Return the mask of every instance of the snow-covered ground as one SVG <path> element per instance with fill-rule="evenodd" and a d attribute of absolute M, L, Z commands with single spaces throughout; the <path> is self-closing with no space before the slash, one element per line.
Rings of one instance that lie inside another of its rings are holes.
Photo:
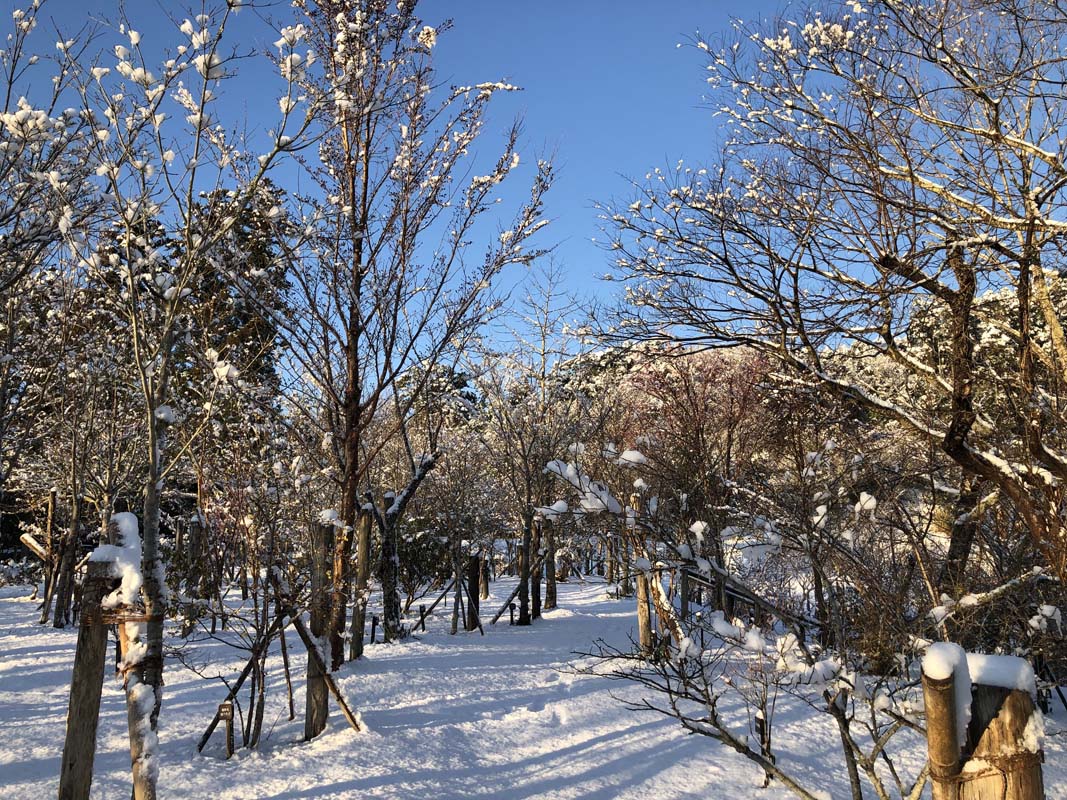
<path fill-rule="evenodd" d="M 303 698 L 297 674 L 297 720 L 288 722 L 279 659 L 270 660 L 272 700 L 265 719 L 269 737 L 256 753 L 245 750 L 226 762 L 221 728 L 200 756 L 194 746 L 226 692 L 220 681 L 202 678 L 172 660 L 168 666 L 162 730 L 162 797 L 206 799 L 403 798 L 573 798 L 577 799 L 772 798 L 791 796 L 779 786 L 761 789 L 761 772 L 740 756 L 708 738 L 686 735 L 667 718 L 627 710 L 618 698 L 639 698 L 638 687 L 574 672 L 595 638 L 622 646 L 633 629 L 633 602 L 606 599 L 603 583 L 560 584 L 560 607 L 530 628 L 508 627 L 506 616 L 485 633 L 447 635 L 445 613 L 432 619 L 428 633 L 399 646 L 370 646 L 365 660 L 344 669 L 339 682 L 351 705 L 361 711 L 369 731 L 355 735 L 335 711 L 325 734 L 310 743 L 301 742 Z M 55 795 L 75 634 L 33 624 L 36 605 L 20 589 L 0 589 L 0 796 L 5 800 L 37 800 Z M 784 762 L 808 784 L 836 798 L 847 796 L 833 733 L 824 716 L 814 717 L 796 707 L 779 715 L 777 734 Z M 110 676 L 104 688 L 93 798 L 128 798 L 129 776 L 125 709 L 120 687 Z M 1067 716 L 1060 707 L 1052 718 L 1046 749 L 1046 782 L 1049 798 L 1067 798 L 1067 735 L 1056 735 Z M 198 645 L 193 655 L 207 676 L 234 677 L 244 661 L 236 650 L 209 640 Z M 303 674 L 298 641 L 290 631 L 295 673 Z M 514 584 L 494 583 L 494 609 Z M 918 749 L 908 761 L 909 771 L 922 761 Z"/>

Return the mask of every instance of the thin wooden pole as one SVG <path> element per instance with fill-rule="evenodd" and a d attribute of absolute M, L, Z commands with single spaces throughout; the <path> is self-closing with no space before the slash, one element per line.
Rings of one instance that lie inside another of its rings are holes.
<path fill-rule="evenodd" d="M 926 716 L 928 752 L 932 790 L 932 800 L 958 800 L 958 779 L 961 768 L 960 760 L 961 752 L 957 723 L 955 675 L 942 679 L 934 679 L 923 673 L 922 679 Z"/>

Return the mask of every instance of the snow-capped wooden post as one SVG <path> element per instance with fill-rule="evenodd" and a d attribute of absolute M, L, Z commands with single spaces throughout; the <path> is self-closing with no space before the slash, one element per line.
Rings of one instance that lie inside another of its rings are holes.
<path fill-rule="evenodd" d="M 938 643 L 930 646 L 923 660 L 923 682 L 933 800 L 1039 800 L 1043 799 L 1042 750 L 1043 722 L 1034 702 L 1035 687 L 1034 673 L 1028 662 L 1021 658 L 964 653 L 956 644 Z"/>
<path fill-rule="evenodd" d="M 82 596 L 82 609 L 72 679 L 58 795 L 60 800 L 89 800 L 107 647 L 108 629 L 101 617 L 101 602 L 112 581 L 111 561 L 89 561 Z"/>

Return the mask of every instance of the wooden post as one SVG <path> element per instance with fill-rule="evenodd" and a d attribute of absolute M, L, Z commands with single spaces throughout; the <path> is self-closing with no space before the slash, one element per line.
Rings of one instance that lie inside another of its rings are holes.
<path fill-rule="evenodd" d="M 957 724 L 955 675 L 942 679 L 931 678 L 924 673 L 922 677 L 926 716 L 928 752 L 932 790 L 932 800 L 958 800 L 958 786 L 957 779 L 961 770 L 960 758 L 961 754 Z"/>
<path fill-rule="evenodd" d="M 1033 699 L 1028 691 L 976 683 L 970 687 L 970 720 L 966 732 L 966 741 L 961 748 L 957 714 L 957 677 L 954 672 L 946 678 L 932 678 L 924 672 L 922 679 L 925 704 L 930 775 L 932 783 L 932 800 L 1040 800 L 1044 798 L 1042 770 L 1043 753 L 1037 749 L 1042 721 L 1037 715 Z M 1010 657 L 983 657 L 1019 661 Z M 1023 663 L 1018 666 L 1028 672 L 1029 668 Z"/>
<path fill-rule="evenodd" d="M 355 599 L 353 608 L 349 658 L 353 660 L 360 658 L 363 654 L 367 602 L 369 593 L 370 559 L 370 548 L 372 517 L 370 511 L 364 508 L 360 510 L 357 520 L 356 543 L 356 563 L 354 581 L 354 595 Z"/>
<path fill-rule="evenodd" d="M 545 567 L 545 587 L 543 609 L 548 610 L 557 608 L 557 598 L 556 547 L 556 533 L 554 524 L 549 524 L 543 532 L 545 551 L 544 563 Z"/>
<path fill-rule="evenodd" d="M 332 549 L 332 526 L 315 522 L 310 529 L 311 556 L 310 617 L 310 630 L 318 658 L 313 658 L 310 650 L 307 666 L 307 678 L 304 739 L 309 741 L 322 732 L 327 724 L 329 691 L 325 679 L 325 671 L 322 666 L 329 661 L 329 655 L 318 651 L 318 647 L 327 641 L 325 637 L 328 618 L 327 604 L 328 600 L 327 558 Z"/>
<path fill-rule="evenodd" d="M 227 759 L 231 758 L 235 752 L 234 731 L 234 711 L 232 702 L 227 701 L 219 705 L 218 710 L 218 716 L 220 720 L 225 722 L 225 746 Z"/>
<path fill-rule="evenodd" d="M 426 612 L 426 608 L 425 604 L 419 604 L 419 619 L 418 628 L 419 626 L 424 633 L 426 629 L 425 624 Z"/>
<path fill-rule="evenodd" d="M 377 615 L 373 615 L 371 621 L 371 626 L 370 643 L 375 645 L 376 641 L 376 630 L 379 622 L 379 618 Z"/>
<path fill-rule="evenodd" d="M 58 796 L 60 800 L 89 800 L 107 646 L 108 627 L 101 620 L 101 602 L 112 580 L 110 562 L 89 561 L 83 592 L 82 610 L 73 671 L 68 711 L 66 735 L 62 757 Z"/>
<path fill-rule="evenodd" d="M 488 559 L 482 557 L 481 562 L 480 589 L 479 596 L 481 600 L 488 600 L 490 595 L 489 585 L 491 578 L 491 571 Z"/>
<path fill-rule="evenodd" d="M 481 576 L 481 561 L 477 555 L 469 555 L 467 562 L 466 586 L 467 590 L 467 602 L 465 622 L 464 627 L 465 631 L 472 631 L 480 627 L 479 610 L 479 593 L 478 588 Z"/>
<path fill-rule="evenodd" d="M 637 614 L 640 652 L 647 657 L 652 655 L 654 647 L 649 600 L 650 591 L 648 575 L 644 572 L 639 572 L 636 577 L 637 593 Z"/>
<path fill-rule="evenodd" d="M 963 779 L 959 785 L 959 800 L 1043 800 L 1042 753 L 1026 749 L 1027 742 L 1036 748 L 1037 736 L 1025 734 L 1029 726 L 1040 725 L 1040 720 L 1031 721 L 1035 712 L 1035 705 L 1029 692 L 979 684 L 973 686 L 972 714 L 968 729 L 968 749 L 971 755 L 963 770 Z"/>

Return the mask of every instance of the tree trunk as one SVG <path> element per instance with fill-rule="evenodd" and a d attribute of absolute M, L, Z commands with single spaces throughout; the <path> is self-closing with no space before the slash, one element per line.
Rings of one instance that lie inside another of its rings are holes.
<path fill-rule="evenodd" d="M 145 492 L 141 571 L 143 579 L 142 596 L 145 608 L 145 623 L 131 623 L 137 626 L 137 636 L 146 647 L 140 662 L 127 666 L 126 681 L 127 715 L 129 730 L 134 800 L 155 800 L 157 795 L 158 763 L 158 742 L 156 734 L 162 699 L 163 671 L 163 626 L 165 613 L 163 571 L 159 550 L 161 468 L 159 460 L 162 451 L 163 427 L 161 423 L 151 440 L 155 457 L 150 466 Z M 127 637 L 131 638 L 130 623 L 125 623 Z"/>
<path fill-rule="evenodd" d="M 535 569 L 531 572 L 531 619 L 540 619 L 542 610 L 542 600 L 541 583 L 544 570 L 544 559 L 538 558 L 541 554 L 542 534 L 542 523 L 539 519 L 534 522 L 534 536 L 531 548 L 531 555 L 537 562 Z"/>
<path fill-rule="evenodd" d="M 45 578 L 44 583 L 44 593 L 39 624 L 45 624 L 51 614 L 51 605 L 55 589 L 56 563 L 57 557 L 54 538 L 54 532 L 57 501 L 57 492 L 54 487 L 49 494 L 44 545 L 46 552 L 44 563 Z"/>
<path fill-rule="evenodd" d="M 80 498 L 73 496 L 71 502 L 71 515 L 67 533 L 63 538 L 59 566 L 57 570 L 53 627 L 63 629 L 71 620 L 71 607 L 73 598 L 74 578 L 74 570 L 77 559 L 81 507 Z"/>
<path fill-rule="evenodd" d="M 622 573 L 620 591 L 621 595 L 627 597 L 632 596 L 634 592 L 631 574 L 631 557 L 629 543 L 623 539 L 619 539 L 617 546 L 621 553 L 621 571 Z"/>
<path fill-rule="evenodd" d="M 460 616 L 460 610 L 462 606 L 462 596 L 463 576 L 460 563 L 460 558 L 458 547 L 453 546 L 452 553 L 453 581 L 452 581 L 454 588 L 450 633 L 454 636 L 458 631 Z M 464 625 L 466 621 L 464 618 Z"/>
<path fill-rule="evenodd" d="M 953 507 L 953 519 L 948 550 L 938 578 L 938 590 L 956 598 L 962 593 L 963 581 L 973 542 L 978 530 L 979 521 L 974 514 L 981 497 L 981 481 L 974 475 L 965 474 L 961 482 L 959 495 Z"/>
<path fill-rule="evenodd" d="M 490 590 L 489 586 L 491 579 L 491 567 L 488 559 L 482 557 L 481 562 L 480 587 L 479 595 L 481 600 L 489 599 Z"/>
<path fill-rule="evenodd" d="M 329 525 L 314 522 L 310 531 L 311 580 L 310 587 L 310 630 L 313 645 L 319 649 L 320 658 L 316 658 L 309 652 L 307 668 L 307 678 L 304 739 L 309 740 L 320 734 L 325 728 L 328 716 L 329 689 L 321 667 L 330 663 L 329 655 L 321 651 L 330 645 L 326 636 L 328 623 L 328 554 L 332 551 L 333 539 L 333 528 Z"/>
<path fill-rule="evenodd" d="M 401 611 L 399 591 L 399 562 L 397 534 L 398 517 L 389 511 L 395 500 L 395 496 L 391 493 L 385 495 L 382 515 L 385 522 L 381 532 L 382 538 L 379 570 L 381 579 L 383 599 L 383 616 L 382 621 L 384 640 L 389 643 L 402 637 L 401 620 Z"/>

